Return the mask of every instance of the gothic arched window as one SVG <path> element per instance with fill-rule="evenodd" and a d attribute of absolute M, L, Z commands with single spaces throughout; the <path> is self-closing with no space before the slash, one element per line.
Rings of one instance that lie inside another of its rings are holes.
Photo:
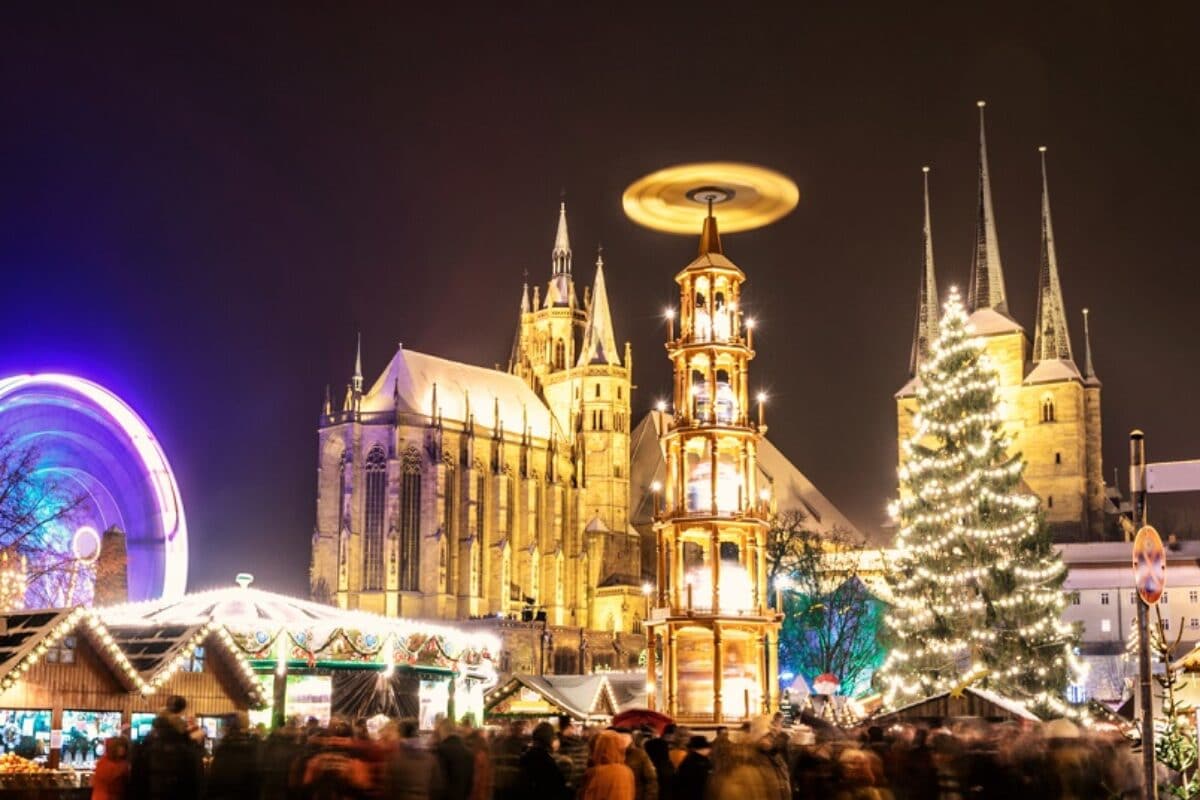
<path fill-rule="evenodd" d="M 486 514 L 486 483 L 484 474 L 482 470 L 478 470 L 478 475 L 476 479 L 477 500 L 476 501 L 475 538 L 472 549 L 472 567 L 471 576 L 472 580 L 471 593 L 476 596 L 482 596 L 484 560 L 483 556 L 484 548 L 484 534 Z"/>
<path fill-rule="evenodd" d="M 1048 394 L 1042 398 L 1041 405 L 1041 421 L 1044 423 L 1055 421 L 1055 408 L 1052 396 Z"/>
<path fill-rule="evenodd" d="M 442 558 L 444 567 L 442 571 L 443 591 L 453 593 L 455 571 L 453 567 L 455 556 L 454 546 L 457 541 L 454 524 L 457 501 L 457 472 L 453 467 L 448 465 L 445 470 L 444 501 L 442 527 L 444 554 Z"/>
<path fill-rule="evenodd" d="M 338 501 L 337 524 L 339 534 L 349 528 L 349 504 L 347 495 L 348 481 L 348 470 L 350 465 L 348 453 L 343 452 L 338 464 Z"/>
<path fill-rule="evenodd" d="M 417 591 L 419 587 L 420 545 L 421 464 L 419 452 L 411 447 L 404 455 L 402 468 L 400 522 L 400 560 L 399 589 L 405 591 Z"/>
<path fill-rule="evenodd" d="M 554 369 L 561 369 L 565 368 L 565 363 L 566 359 L 565 352 L 565 345 L 562 339 L 558 339 L 555 343 L 554 348 Z"/>
<path fill-rule="evenodd" d="M 369 591 L 382 589 L 384 572 L 383 543 L 387 475 L 386 470 L 386 456 L 382 447 L 375 445 L 366 458 L 364 469 L 365 487 L 365 512 L 362 589 Z"/>

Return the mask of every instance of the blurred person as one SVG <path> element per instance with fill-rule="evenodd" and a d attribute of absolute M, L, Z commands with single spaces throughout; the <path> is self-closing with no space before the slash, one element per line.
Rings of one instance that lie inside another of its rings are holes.
<path fill-rule="evenodd" d="M 92 800 L 126 800 L 130 771 L 129 751 L 130 749 L 128 740 L 122 737 L 114 737 L 106 740 L 104 753 L 97 763 L 93 774 L 91 796 Z"/>
<path fill-rule="evenodd" d="M 532 800 L 566 800 L 569 796 L 566 780 L 555 759 L 554 752 L 558 742 L 554 726 L 547 722 L 542 722 L 535 727 L 528 747 L 518 761 L 518 773 L 517 790 L 518 796 Z"/>
<path fill-rule="evenodd" d="M 421 744 L 418 738 L 418 726 L 416 720 L 406 719 L 399 722 L 394 729 L 397 740 L 383 769 L 382 787 L 384 796 L 396 800 L 430 800 L 434 793 L 435 781 L 441 779 L 434 757 Z"/>
<path fill-rule="evenodd" d="M 589 755 L 589 744 L 582 736 L 578 725 L 569 716 L 560 716 L 559 721 L 559 744 L 558 751 L 560 764 L 565 762 L 568 766 L 566 777 L 568 786 L 571 791 L 577 791 L 587 766 Z"/>
<path fill-rule="evenodd" d="M 715 800 L 791 800 L 791 786 L 787 763 L 777 751 L 778 744 L 772 729 L 771 717 L 760 716 L 747 724 L 748 730 L 743 733 L 736 744 L 728 748 L 720 760 L 714 761 L 712 777 L 710 781 L 711 797 Z"/>
<path fill-rule="evenodd" d="M 495 794 L 496 800 L 517 800 L 516 793 L 519 776 L 519 761 L 529 743 L 527 732 L 527 722 L 523 720 L 514 720 L 509 726 L 507 731 L 493 742 L 492 753 L 493 757 Z"/>
<path fill-rule="evenodd" d="M 633 772 L 635 780 L 635 800 L 658 800 L 658 784 L 656 770 L 651 760 L 644 750 L 636 746 L 631 731 L 625 728 L 609 728 L 620 736 L 624 751 L 624 762 Z"/>
<path fill-rule="evenodd" d="M 680 764 L 673 778 L 672 795 L 683 800 L 702 800 L 706 795 L 712 767 L 710 756 L 714 748 L 704 736 L 692 736 L 687 743 L 687 754 Z M 751 797 L 743 800 L 753 800 Z"/>
<path fill-rule="evenodd" d="M 260 743 L 250 730 L 248 716 L 243 710 L 225 717 L 224 734 L 214 749 L 205 795 L 210 800 L 236 800 L 247 796 L 255 797 L 259 794 L 260 782 Z"/>
<path fill-rule="evenodd" d="M 203 748 L 190 733 L 188 721 L 182 716 L 188 705 L 183 697 L 175 695 L 168 698 L 165 707 L 154 719 L 150 733 L 135 751 L 130 770 L 129 795 L 132 800 L 198 800 L 201 795 L 203 776 Z"/>
<path fill-rule="evenodd" d="M 624 762 L 624 746 L 620 735 L 612 731 L 603 731 L 596 737 L 592 753 L 592 764 L 585 773 L 579 795 L 579 800 L 635 800 L 636 785 L 633 772 Z"/>
<path fill-rule="evenodd" d="M 672 725 L 667 727 L 671 729 L 670 744 L 670 760 L 673 767 L 677 769 L 679 765 L 688 753 L 686 745 L 690 738 L 690 732 L 685 728 L 680 728 Z"/>
<path fill-rule="evenodd" d="M 262 746 L 260 763 L 261 777 L 261 800 L 286 800 L 291 795 L 289 778 L 293 766 L 302 754 L 300 721 L 298 717 L 290 717 L 282 727 L 270 732 Z"/>
<path fill-rule="evenodd" d="M 473 776 L 470 800 L 492 800 L 494 791 L 494 771 L 491 759 L 490 747 L 482 731 L 469 725 L 465 728 L 468 732 L 464 741 L 473 758 Z"/>
<path fill-rule="evenodd" d="M 362 744 L 354 739 L 352 725 L 344 720 L 334 720 L 326 734 L 312 736 L 309 742 L 313 749 L 313 753 L 304 764 L 303 775 L 300 782 L 307 798 L 311 800 L 360 800 L 369 796 L 373 788 L 371 770 L 363 753 Z"/>
<path fill-rule="evenodd" d="M 649 739 L 645 742 L 644 749 L 655 769 L 659 792 L 659 800 L 672 800 L 673 782 L 676 771 L 670 756 L 671 742 L 669 736 L 674 734 L 675 725 L 666 725 L 661 735 Z"/>
<path fill-rule="evenodd" d="M 474 781 L 474 755 L 464 742 L 458 730 L 451 720 L 441 718 L 436 725 L 434 754 L 439 768 L 438 781 L 435 788 L 434 800 L 469 800 Z"/>

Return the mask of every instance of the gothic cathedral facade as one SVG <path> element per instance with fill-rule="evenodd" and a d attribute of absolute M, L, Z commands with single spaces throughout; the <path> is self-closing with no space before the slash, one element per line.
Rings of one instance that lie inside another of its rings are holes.
<path fill-rule="evenodd" d="M 993 209 L 981 102 L 977 232 L 968 299 L 969 323 L 985 343 L 986 352 L 998 371 L 1005 428 L 1010 437 L 1013 451 L 1021 453 L 1026 461 L 1025 479 L 1028 489 L 1040 497 L 1045 518 L 1057 541 L 1095 541 L 1105 538 L 1112 525 L 1112 504 L 1104 483 L 1101 450 L 1101 385 L 1093 367 L 1086 308 L 1083 313 L 1085 351 L 1082 370 L 1074 359 L 1059 274 L 1042 147 L 1042 240 L 1036 312 L 1032 348 L 1025 330 L 1009 313 Z M 909 382 L 896 394 L 899 441 L 911 437 L 918 367 L 937 335 L 939 300 L 936 287 L 926 169 L 924 252 Z"/>
<path fill-rule="evenodd" d="M 327 394 L 318 429 L 319 447 L 317 517 L 312 544 L 311 588 L 314 598 L 345 607 L 390 615 L 452 620 L 495 620 L 518 640 L 522 622 L 540 623 L 541 631 L 523 648 L 501 631 L 516 660 L 507 665 L 511 671 L 571 672 L 602 664 L 627 668 L 640 650 L 643 605 L 640 537 L 629 524 L 630 470 L 631 350 L 616 346 L 602 262 L 598 257 L 593 285 L 577 295 L 564 205 L 560 210 L 547 289 L 522 287 L 519 319 L 508 370 L 488 369 L 399 348 L 372 386 L 363 387 L 361 349 L 340 410 Z M 593 662 L 591 655 L 599 641 L 608 654 Z"/>

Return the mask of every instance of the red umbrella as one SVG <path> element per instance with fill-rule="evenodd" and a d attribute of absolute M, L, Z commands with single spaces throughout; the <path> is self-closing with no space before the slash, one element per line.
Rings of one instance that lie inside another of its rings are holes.
<path fill-rule="evenodd" d="M 645 726 L 650 727 L 656 734 L 660 735 L 666 726 L 673 723 L 673 719 L 662 713 L 648 709 L 629 709 L 614 716 L 611 723 L 612 727 L 623 727 L 635 729 Z"/>

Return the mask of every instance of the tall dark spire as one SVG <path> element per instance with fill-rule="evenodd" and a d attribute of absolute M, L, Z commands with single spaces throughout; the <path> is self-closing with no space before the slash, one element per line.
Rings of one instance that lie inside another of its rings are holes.
<path fill-rule="evenodd" d="M 910 375 L 915 377 L 920 364 L 928 354 L 930 346 L 937 336 L 939 317 L 939 309 L 932 240 L 932 234 L 928 176 L 930 168 L 926 166 L 922 168 L 923 174 L 924 202 L 923 247 L 923 267 L 919 286 L 916 325 L 910 364 Z"/>
<path fill-rule="evenodd" d="M 992 200 L 985 132 L 984 110 L 986 103 L 982 100 L 977 102 L 980 126 L 979 155 L 979 173 L 976 246 L 974 254 L 968 299 L 968 311 L 990 308 L 1007 316 L 1008 313 L 1006 295 Z"/>
<path fill-rule="evenodd" d="M 1046 168 L 1045 147 L 1039 147 L 1041 158 L 1042 182 L 1041 231 L 1041 256 L 1032 360 L 1037 361 L 1060 359 L 1069 361 L 1073 358 L 1059 276 L 1050 207 Z"/>

